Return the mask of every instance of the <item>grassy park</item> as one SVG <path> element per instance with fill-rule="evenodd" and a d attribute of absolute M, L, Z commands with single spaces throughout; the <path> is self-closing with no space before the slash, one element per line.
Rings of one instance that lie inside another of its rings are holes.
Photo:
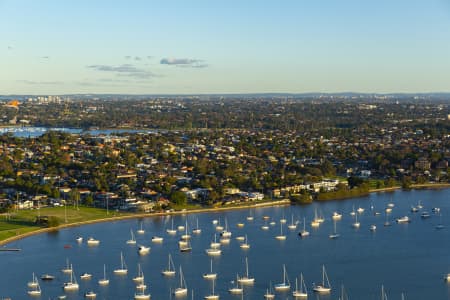
<path fill-rule="evenodd" d="M 63 226 L 78 223 L 89 222 L 97 220 L 132 215 L 129 213 L 125 213 L 113 211 L 109 211 L 107 215 L 107 210 L 89 207 L 80 207 L 76 208 L 71 206 L 69 207 L 53 207 L 30 210 L 23 210 L 13 211 L 8 214 L 2 214 L 0 218 L 0 241 L 19 235 L 25 234 L 34 231 L 50 227 Z M 53 221 L 53 223 L 45 225 L 36 223 L 36 220 L 40 217 L 47 217 Z"/>

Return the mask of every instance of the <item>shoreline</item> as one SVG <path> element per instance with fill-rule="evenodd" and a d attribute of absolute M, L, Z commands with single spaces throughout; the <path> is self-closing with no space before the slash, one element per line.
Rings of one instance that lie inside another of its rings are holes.
<path fill-rule="evenodd" d="M 39 229 L 11 237 L 4 240 L 0 241 L 0 246 L 4 246 L 15 241 L 23 239 L 31 236 L 67 228 L 100 223 L 118 221 L 130 219 L 153 217 L 158 217 L 172 215 L 179 215 L 199 213 L 206 213 L 237 210 L 240 209 L 247 209 L 263 207 L 281 206 L 290 204 L 290 199 L 283 199 L 281 200 L 271 201 L 247 205 L 228 207 L 208 208 L 192 209 L 192 210 L 164 212 L 148 213 L 140 213 L 129 215 L 105 218 L 92 220 L 60 225 L 56 227 L 46 228 Z"/>
<path fill-rule="evenodd" d="M 261 203 L 257 203 L 239 206 L 225 207 L 207 208 L 191 209 L 193 210 L 150 213 L 139 213 L 130 215 L 105 218 L 60 225 L 56 227 L 39 229 L 8 238 L 4 240 L 0 241 L 0 246 L 4 246 L 15 241 L 23 239 L 31 236 L 54 231 L 71 227 L 75 227 L 92 224 L 107 222 L 141 218 L 166 216 L 171 215 L 178 215 L 198 213 L 205 213 L 226 211 L 264 207 L 290 205 L 291 201 L 288 199 L 280 199 L 282 200 L 270 201 Z M 427 183 L 429 184 L 416 184 L 411 186 L 410 189 L 439 189 L 450 188 L 450 183 L 445 183 L 433 184 Z M 369 190 L 369 194 L 375 193 L 392 192 L 403 189 L 401 186 L 396 186 L 390 187 Z M 351 199 L 350 197 L 345 199 Z"/>

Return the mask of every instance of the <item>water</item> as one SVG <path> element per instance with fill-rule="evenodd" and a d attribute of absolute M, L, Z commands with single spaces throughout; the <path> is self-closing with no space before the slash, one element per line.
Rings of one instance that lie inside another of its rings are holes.
<path fill-rule="evenodd" d="M 45 273 L 54 274 L 57 278 L 51 282 L 41 282 L 42 299 L 53 299 L 63 294 L 62 285 L 68 278 L 60 271 L 68 258 L 73 265 L 80 288 L 79 292 L 67 293 L 67 299 L 82 299 L 87 290 L 97 291 L 97 299 L 133 299 L 135 288 L 132 278 L 136 275 L 138 262 L 142 266 L 146 283 L 153 299 L 171 299 L 170 291 L 178 286 L 178 274 L 173 278 L 162 277 L 161 271 L 167 267 L 168 253 L 172 254 L 176 270 L 181 264 L 189 290 L 194 288 L 194 299 L 201 299 L 211 292 L 211 282 L 203 279 L 202 274 L 210 271 L 210 259 L 205 252 L 216 232 L 211 220 L 218 219 L 223 226 L 226 219 L 233 234 L 230 245 L 222 245 L 222 255 L 213 258 L 213 270 L 219 274 L 214 290 L 224 299 L 241 299 L 239 295 L 229 295 L 228 288 L 232 287 L 237 273 L 243 275 L 245 271 L 245 258 L 248 257 L 250 276 L 255 276 L 255 285 L 244 288 L 244 299 L 263 299 L 263 295 L 270 283 L 275 284 L 282 282 L 282 264 L 286 265 L 287 272 L 293 289 L 296 276 L 302 272 L 310 293 L 309 299 L 338 299 L 342 283 L 350 299 L 380 299 L 381 284 L 385 286 L 389 299 L 401 299 L 401 293 L 405 292 L 407 300 L 422 299 L 450 299 L 450 285 L 442 279 L 450 270 L 450 237 L 449 233 L 450 189 L 443 190 L 409 191 L 375 194 L 363 198 L 305 206 L 275 207 L 181 216 L 159 217 L 103 223 L 65 229 L 55 233 L 42 234 L 12 243 L 9 247 L 21 247 L 21 252 L 0 252 L 0 298 L 27 299 L 27 284 L 34 272 L 39 276 Z M 180 253 L 177 243 L 183 231 L 172 237 L 165 233 L 173 218 L 175 228 L 188 222 L 191 228 L 195 227 L 197 217 L 202 231 L 200 235 L 192 235 L 192 253 Z M 288 225 L 291 221 L 291 213 L 296 221 L 306 218 L 311 236 L 302 239 L 297 234 L 300 229 L 289 231 L 285 225 L 283 232 L 288 236 L 285 241 L 276 240 L 274 236 L 280 233 L 280 218 L 285 217 Z M 325 265 L 333 289 L 330 295 L 317 295 L 312 292 L 312 282 L 320 283 L 322 279 L 321 266 Z M 130 229 L 138 230 L 142 221 L 145 235 L 136 234 L 137 244 L 151 245 L 151 252 L 145 256 L 138 256 L 137 246 L 126 245 L 126 241 L 130 238 Z M 350 213 L 353 207 L 365 207 L 365 212 L 358 216 L 362 226 L 358 229 L 351 228 L 353 221 Z M 342 212 L 343 218 L 335 224 L 340 237 L 334 241 L 327 236 L 334 231 L 331 216 L 334 211 Z M 431 218 L 422 220 L 419 213 L 410 212 L 411 205 L 416 205 L 420 201 L 431 214 Z M 316 209 L 325 216 L 325 221 L 317 230 L 310 228 L 309 224 Z M 120 264 L 120 252 L 123 252 L 128 268 L 128 275 L 123 277 L 112 274 Z M 392 226 L 384 227 L 385 218 L 384 209 L 389 202 L 396 204 L 391 215 Z M 99 287 L 96 281 L 103 276 L 103 264 L 105 263 L 110 284 L 106 287 Z M 235 237 L 246 235 L 251 246 L 248 250 L 241 249 Z M 261 230 L 266 215 L 277 222 L 268 231 Z M 86 240 L 90 235 L 102 241 L 98 247 L 87 247 Z M 413 220 L 408 224 L 396 224 L 394 219 L 408 214 Z M 85 272 L 93 273 L 93 278 L 89 281 L 80 280 L 79 275 Z M 151 237 L 156 235 L 165 237 L 162 244 L 151 243 Z M 441 207 L 442 218 L 430 212 L 432 207 Z M 277 294 L 277 299 L 293 299 L 290 292 L 282 295 Z M 76 244 L 75 239 L 79 234 L 85 238 L 82 244 Z M 434 228 L 441 220 L 446 227 L 440 231 Z M 384 211 L 380 216 L 374 216 L 371 205 L 377 211 Z M 377 224 L 376 233 L 369 230 L 370 224 Z M 245 220 L 249 213 L 255 217 L 253 221 Z M 246 223 L 243 228 L 236 227 L 239 222 Z M 67 249 L 63 246 L 71 244 L 72 248 Z M 191 299 L 190 292 L 185 299 Z"/>
<path fill-rule="evenodd" d="M 0 130 L 0 135 L 4 134 L 9 133 L 16 137 L 33 138 L 38 137 L 44 134 L 49 131 L 58 131 L 73 134 L 87 134 L 95 136 L 102 135 L 106 135 L 126 133 L 135 133 L 156 132 L 156 130 L 125 129 L 102 129 L 84 130 L 77 128 L 59 128 L 37 127 L 2 127 Z"/>

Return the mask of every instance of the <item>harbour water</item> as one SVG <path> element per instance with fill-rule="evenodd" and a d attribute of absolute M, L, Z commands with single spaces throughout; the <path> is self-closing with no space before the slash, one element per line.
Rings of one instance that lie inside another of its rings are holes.
<path fill-rule="evenodd" d="M 191 290 L 195 290 L 193 299 L 201 299 L 211 293 L 212 281 L 205 280 L 201 275 L 210 271 L 210 260 L 217 277 L 214 290 L 223 299 L 241 299 L 241 295 L 231 295 L 227 290 L 235 285 L 236 275 L 245 275 L 245 259 L 248 258 L 249 275 L 255 278 L 255 284 L 244 287 L 244 299 L 261 299 L 269 285 L 282 282 L 284 263 L 291 285 L 290 293 L 276 293 L 276 299 L 293 299 L 292 294 L 295 284 L 295 277 L 303 274 L 309 294 L 308 299 L 339 299 L 342 284 L 350 299 L 381 299 L 381 286 L 383 285 L 389 299 L 400 299 L 403 292 L 408 300 L 438 299 L 450 299 L 450 285 L 443 278 L 450 270 L 450 224 L 449 220 L 450 204 L 450 189 L 438 190 L 407 191 L 373 194 L 367 197 L 302 206 L 271 207 L 220 212 L 159 217 L 103 223 L 65 229 L 57 232 L 37 235 L 12 243 L 6 247 L 23 249 L 18 252 L 0 252 L 0 298 L 27 299 L 27 282 L 31 281 L 33 271 L 39 277 L 43 274 L 56 275 L 54 281 L 40 282 L 42 292 L 41 299 L 56 299 L 60 295 L 66 294 L 68 299 L 83 299 L 85 292 L 92 290 L 97 293 L 97 299 L 133 299 L 136 285 L 131 278 L 136 277 L 139 262 L 144 273 L 147 290 L 152 299 L 176 299 L 170 294 L 179 284 L 178 269 L 181 264 L 189 291 L 188 296 L 176 298 L 191 299 Z M 222 255 L 209 257 L 205 251 L 218 232 L 212 220 L 216 220 L 223 226 L 227 223 L 232 235 L 229 245 L 221 245 Z M 173 237 L 165 232 L 174 224 L 175 229 L 187 222 L 189 232 L 196 226 L 197 219 L 202 232 L 197 235 L 191 233 L 192 252 L 179 252 L 178 242 L 184 231 L 179 231 Z M 67 259 L 71 262 L 81 288 L 77 291 L 64 293 L 62 287 L 69 277 L 60 271 L 66 264 Z M 326 267 L 332 290 L 330 294 L 315 294 L 312 290 L 313 283 L 322 283 L 322 264 Z M 169 252 L 172 256 L 178 275 L 170 278 L 161 275 L 161 271 L 167 267 Z M 128 267 L 128 275 L 122 276 L 113 274 L 113 270 L 119 267 L 121 251 Z M 336 231 L 340 236 L 336 239 L 330 239 L 329 235 L 334 232 L 334 224 L 331 218 L 334 211 L 342 213 L 342 220 L 336 222 Z M 316 212 L 326 219 L 318 228 L 311 228 L 310 223 Z M 365 211 L 358 215 L 359 229 L 353 228 L 354 218 L 350 213 L 360 207 Z M 103 277 L 103 264 L 111 284 L 102 287 L 96 282 Z M 248 236 L 249 249 L 242 249 L 236 236 Z M 136 248 L 141 244 L 152 247 L 148 255 L 139 255 Z M 303 217 L 310 236 L 302 238 L 297 234 L 302 228 Z M 282 217 L 286 219 L 283 230 L 287 240 L 278 240 L 274 237 L 280 234 Z M 99 246 L 87 246 L 86 239 L 91 236 L 100 240 Z M 395 219 L 406 215 L 411 218 L 411 223 L 397 224 Z M 135 234 L 138 245 L 130 245 L 125 242 L 130 239 L 130 228 Z M 295 231 L 287 229 L 293 215 L 294 222 L 300 221 Z M 89 280 L 82 280 L 79 276 L 86 271 L 94 276 Z M 165 239 L 160 243 L 151 243 L 152 236 L 161 236 Z M 422 209 L 415 213 L 411 212 L 411 206 L 423 205 Z M 392 212 L 386 216 L 385 209 L 389 203 L 393 204 Z M 431 213 L 429 218 L 421 218 L 421 213 L 426 210 Z M 84 238 L 82 243 L 75 242 L 78 235 Z M 440 207 L 440 214 L 431 211 L 435 207 Z M 440 222 L 444 225 L 443 229 L 435 228 Z M 142 225 L 145 234 L 137 234 Z M 260 229 L 265 223 L 269 226 L 268 230 Z M 375 231 L 370 230 L 371 224 L 378 226 Z M 387 219 L 392 226 L 383 226 Z M 271 217 L 266 222 L 264 216 Z"/>

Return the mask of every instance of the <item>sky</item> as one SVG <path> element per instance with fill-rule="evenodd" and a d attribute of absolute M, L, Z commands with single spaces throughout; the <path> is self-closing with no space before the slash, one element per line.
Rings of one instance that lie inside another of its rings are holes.
<path fill-rule="evenodd" d="M 414 92 L 450 92 L 450 0 L 280 0 L 276 1 L 230 0 L 226 1 L 166 0 L 156 1 L 94 0 L 0 0 L 0 94 L 60 94 L 83 93 L 170 94 L 246 93 L 366 92 L 371 93 Z"/>

